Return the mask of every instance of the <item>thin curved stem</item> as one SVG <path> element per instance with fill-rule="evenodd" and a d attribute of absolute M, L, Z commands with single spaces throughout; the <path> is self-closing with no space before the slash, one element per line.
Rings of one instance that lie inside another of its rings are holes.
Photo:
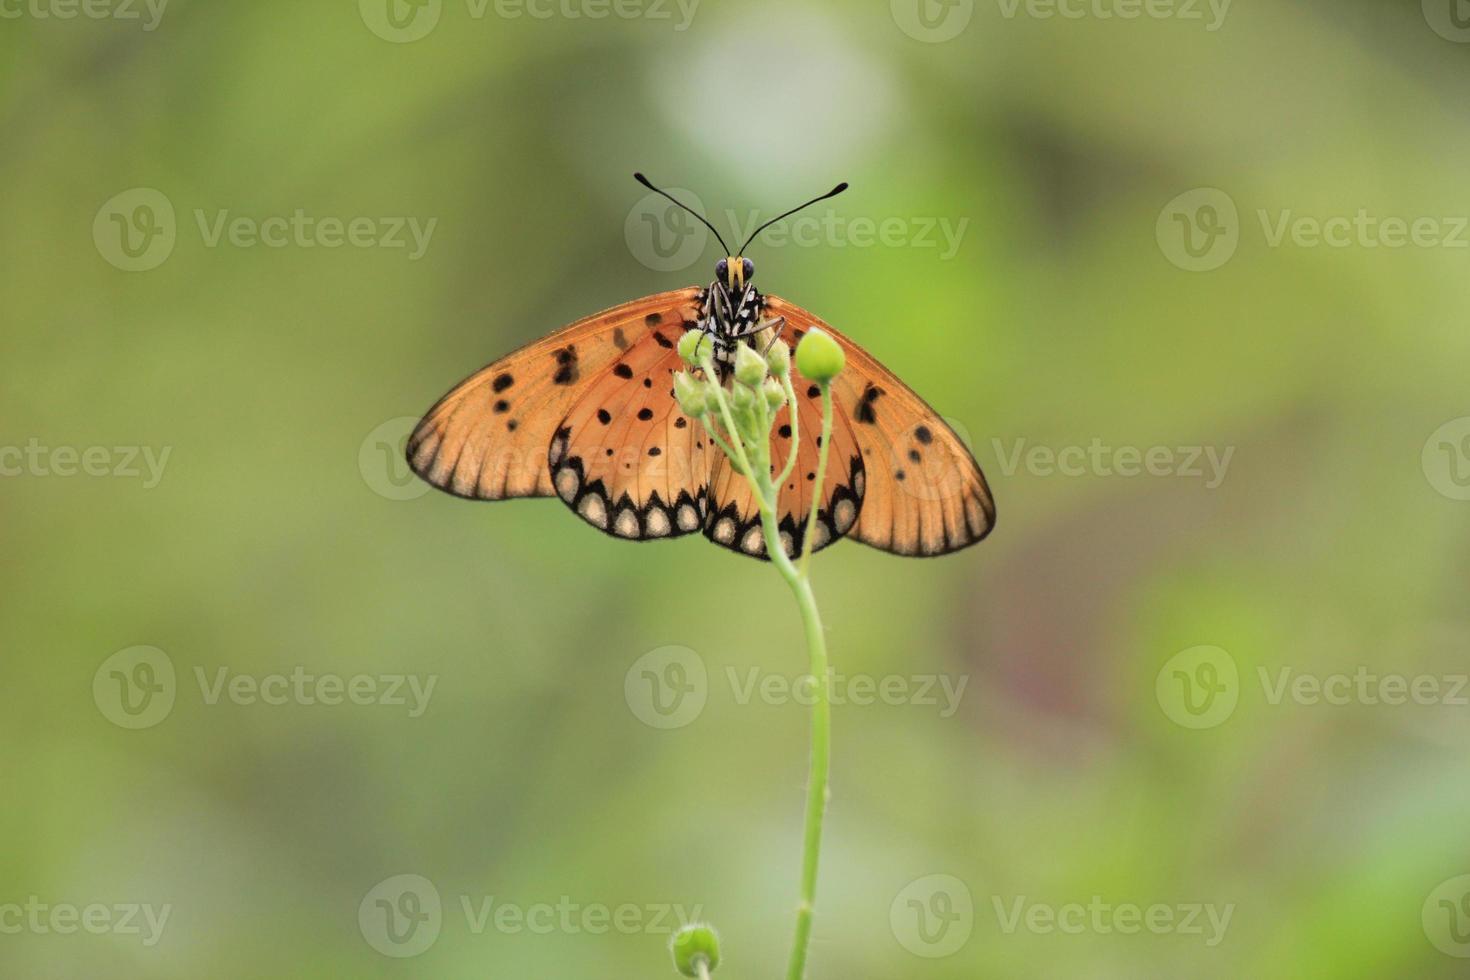
<path fill-rule="evenodd" d="M 820 386 L 823 405 L 822 432 L 819 442 L 819 459 L 812 494 L 812 500 L 805 533 L 803 550 L 800 560 L 800 572 L 804 576 L 807 570 L 812 549 L 810 545 L 818 515 L 822 492 L 822 486 L 828 463 L 833 423 L 833 403 L 830 384 L 825 383 Z"/>
<path fill-rule="evenodd" d="M 712 440 L 722 449 L 749 483 L 758 508 L 767 556 L 786 582 L 796 600 L 804 630 L 812 682 L 811 751 L 804 822 L 800 893 L 794 940 L 786 980 L 804 980 L 813 921 L 824 821 L 829 794 L 831 726 L 830 671 L 824 631 L 808 574 L 808 568 L 829 452 L 833 419 L 832 393 L 828 384 L 821 385 L 823 408 L 819 455 L 801 553 L 794 562 L 782 545 L 776 510 L 781 488 L 795 463 L 798 433 L 798 402 L 789 374 L 782 381 L 792 422 L 793 442 L 779 480 L 773 480 L 769 431 L 775 415 L 759 391 L 753 413 L 744 420 L 755 424 L 752 434 L 740 429 L 720 383 L 710 385 L 718 416 L 725 426 L 726 439 L 720 438 L 715 421 L 706 415 L 703 420 Z M 706 355 L 700 362 L 707 378 L 718 379 L 711 359 Z M 702 964 L 700 977 L 708 978 Z"/>

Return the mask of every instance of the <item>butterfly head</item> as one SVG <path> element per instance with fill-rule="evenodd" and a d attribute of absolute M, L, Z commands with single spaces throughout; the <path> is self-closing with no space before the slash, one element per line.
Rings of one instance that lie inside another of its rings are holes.
<path fill-rule="evenodd" d="M 731 256 L 719 260 L 716 265 L 716 279 L 729 289 L 735 291 L 743 289 L 745 284 L 754 278 L 754 264 L 750 259 L 738 256 Z"/>

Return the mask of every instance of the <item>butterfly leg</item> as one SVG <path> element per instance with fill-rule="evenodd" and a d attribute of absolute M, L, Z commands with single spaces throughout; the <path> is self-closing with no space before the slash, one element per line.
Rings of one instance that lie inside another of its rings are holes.
<path fill-rule="evenodd" d="M 749 332 L 752 336 L 770 328 L 773 332 L 770 341 L 766 344 L 762 352 L 763 356 L 768 355 L 776 342 L 780 339 L 786 325 L 786 320 L 784 316 L 771 320 L 763 320 L 753 324 Z"/>

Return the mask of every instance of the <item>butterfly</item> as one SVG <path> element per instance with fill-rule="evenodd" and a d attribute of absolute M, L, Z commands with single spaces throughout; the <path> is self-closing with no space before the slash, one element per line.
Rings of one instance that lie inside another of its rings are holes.
<path fill-rule="evenodd" d="M 961 439 L 918 395 L 860 346 L 807 310 L 755 288 L 753 262 L 742 254 L 762 231 L 793 213 L 846 190 L 846 183 L 759 226 L 738 252 L 730 250 L 713 224 L 637 173 L 635 179 L 703 222 L 725 250 L 711 282 L 637 299 L 577 321 L 494 362 L 458 384 L 427 412 L 406 443 L 407 462 L 418 476 L 452 495 L 478 500 L 555 496 L 597 529 L 630 541 L 669 538 L 699 532 L 718 545 L 752 557 L 766 558 L 766 547 L 753 492 L 698 422 L 683 414 L 673 392 L 673 374 L 686 368 L 676 349 L 682 334 L 699 330 L 712 346 L 716 369 L 728 386 L 738 343 L 764 350 L 779 337 L 794 349 L 806 332 L 818 327 L 836 340 L 846 353 L 846 367 L 833 382 L 834 412 L 829 462 L 811 545 L 813 552 L 846 536 L 899 556 L 936 556 L 982 541 L 995 525 L 995 505 L 982 471 Z M 820 391 L 796 374 L 798 461 L 777 499 L 781 545 L 791 556 L 801 553 L 816 475 L 822 414 Z M 782 472 L 793 442 L 789 407 L 782 407 L 772 428 L 772 472 Z"/>

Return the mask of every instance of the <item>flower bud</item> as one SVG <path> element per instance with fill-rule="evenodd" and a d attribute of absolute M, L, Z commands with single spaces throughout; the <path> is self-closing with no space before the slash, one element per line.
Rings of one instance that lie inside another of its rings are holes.
<path fill-rule="evenodd" d="M 697 353 L 713 353 L 712 340 L 705 336 L 704 332 L 698 329 L 689 329 L 681 337 L 677 346 L 677 351 L 680 357 L 687 363 L 693 365 L 697 363 Z M 710 345 L 710 350 L 703 350 L 704 345 Z"/>
<path fill-rule="evenodd" d="M 778 378 L 785 378 L 789 372 L 791 361 L 791 350 L 784 340 L 776 339 L 766 354 L 767 363 L 772 374 Z"/>
<path fill-rule="evenodd" d="M 755 403 L 755 395 L 751 388 L 738 384 L 733 386 L 730 396 L 733 408 L 737 414 L 747 415 L 753 410 Z"/>
<path fill-rule="evenodd" d="M 687 372 L 675 373 L 673 381 L 675 397 L 684 413 L 692 418 L 698 418 L 707 412 L 708 400 L 703 384 L 697 381 Z"/>
<path fill-rule="evenodd" d="M 845 365 L 845 355 L 839 344 L 827 333 L 815 327 L 806 333 L 798 345 L 796 353 L 796 366 L 803 376 L 820 384 L 829 382 L 842 371 Z"/>
<path fill-rule="evenodd" d="M 736 378 L 742 384 L 753 388 L 759 386 L 765 378 L 767 373 L 767 363 L 747 345 L 742 343 L 738 345 L 736 353 L 734 373 Z"/>
<path fill-rule="evenodd" d="M 670 946 L 676 968 L 685 977 L 699 977 L 699 962 L 702 960 L 708 972 L 713 972 L 720 962 L 719 938 L 712 926 L 700 923 L 684 925 L 675 933 Z"/>
<path fill-rule="evenodd" d="M 779 409 L 786 401 L 785 390 L 781 383 L 774 378 L 767 378 L 763 384 L 762 389 L 768 406 L 774 410 Z"/>

